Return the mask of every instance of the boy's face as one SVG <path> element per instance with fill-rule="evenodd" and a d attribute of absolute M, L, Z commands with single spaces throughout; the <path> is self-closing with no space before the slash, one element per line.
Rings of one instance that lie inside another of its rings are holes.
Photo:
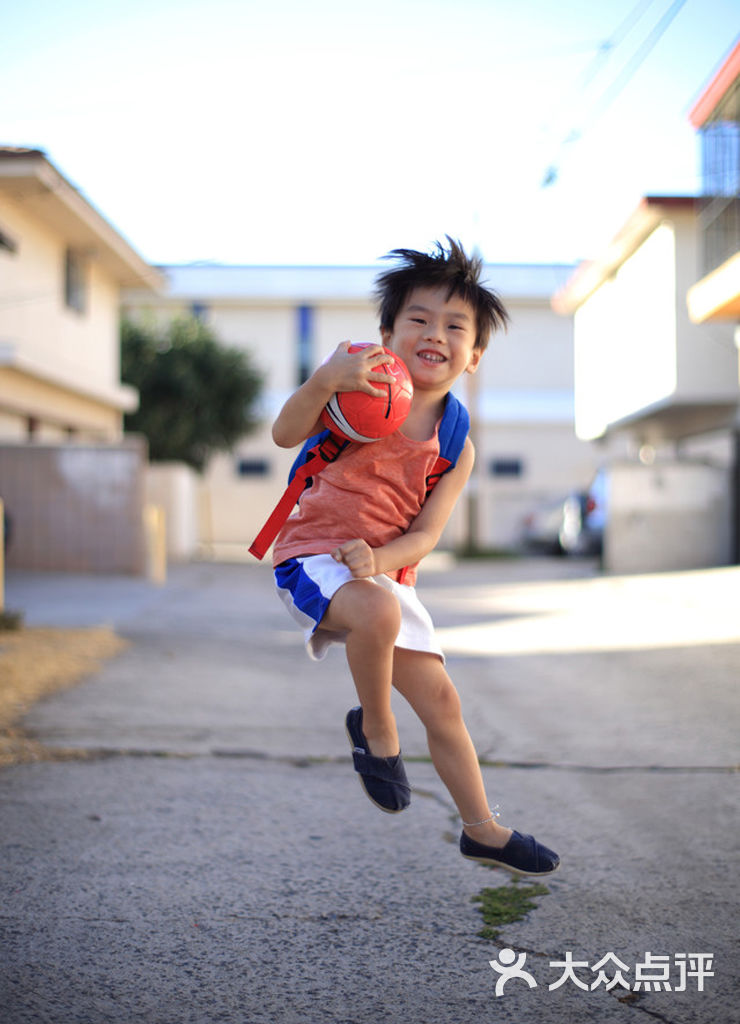
<path fill-rule="evenodd" d="M 412 291 L 398 314 L 392 329 L 381 329 L 382 343 L 401 357 L 408 368 L 415 387 L 424 390 L 437 390 L 445 394 L 457 378 L 466 372 L 475 373 L 483 350 L 474 348 L 477 330 L 474 308 L 456 294 L 447 299 L 447 289 L 420 287 Z"/>

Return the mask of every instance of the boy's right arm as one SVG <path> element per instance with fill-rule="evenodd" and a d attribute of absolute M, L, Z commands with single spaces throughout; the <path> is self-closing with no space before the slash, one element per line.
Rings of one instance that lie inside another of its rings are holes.
<path fill-rule="evenodd" d="M 290 448 L 295 447 L 323 428 L 320 418 L 321 411 L 334 393 L 359 390 L 371 394 L 377 393 L 377 389 L 372 387 L 372 382 L 391 383 L 395 379 L 387 373 L 373 371 L 373 367 L 388 359 L 377 358 L 384 355 L 380 345 L 369 346 L 353 353 L 349 353 L 350 341 L 340 344 L 330 358 L 318 368 L 306 382 L 287 400 L 272 427 L 272 438 L 279 447 Z"/>

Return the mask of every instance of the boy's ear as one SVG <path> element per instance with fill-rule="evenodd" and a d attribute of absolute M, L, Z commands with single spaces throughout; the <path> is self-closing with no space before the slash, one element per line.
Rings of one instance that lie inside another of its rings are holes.
<path fill-rule="evenodd" d="M 483 353 L 483 350 L 479 348 L 474 348 L 469 362 L 464 372 L 471 374 L 474 374 L 477 370 L 481 358 Z"/>
<path fill-rule="evenodd" d="M 387 346 L 389 340 L 392 334 L 391 328 L 384 327 L 380 327 L 381 345 Z"/>

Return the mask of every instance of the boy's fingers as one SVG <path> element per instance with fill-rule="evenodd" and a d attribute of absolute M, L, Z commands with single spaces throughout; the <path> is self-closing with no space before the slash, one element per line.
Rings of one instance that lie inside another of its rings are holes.
<path fill-rule="evenodd" d="M 351 554 L 356 542 L 350 541 L 338 547 L 332 552 L 332 556 L 338 561 L 346 561 L 347 556 L 351 555 Z"/>
<path fill-rule="evenodd" d="M 352 558 L 353 554 L 356 554 L 359 548 L 364 546 L 363 540 L 351 540 L 338 547 L 332 552 L 332 556 L 338 561 L 342 561 L 346 563 L 348 559 Z"/>
<path fill-rule="evenodd" d="M 379 395 L 388 398 L 388 392 L 385 388 L 379 387 L 373 387 L 373 382 L 379 379 L 374 377 L 372 381 L 367 381 L 359 388 L 357 390 L 362 391 L 366 394 Z M 380 384 L 392 384 L 394 380 L 381 380 L 377 382 Z"/>
<path fill-rule="evenodd" d="M 393 384 L 396 380 L 391 374 L 380 371 L 373 370 L 368 375 L 366 383 L 368 387 L 363 387 L 363 390 L 370 394 L 379 394 L 386 395 L 385 389 L 372 386 L 375 384 Z"/>

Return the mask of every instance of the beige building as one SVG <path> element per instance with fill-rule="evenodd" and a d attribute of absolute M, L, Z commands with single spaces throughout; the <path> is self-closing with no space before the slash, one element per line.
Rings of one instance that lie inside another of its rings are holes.
<path fill-rule="evenodd" d="M 124 286 L 150 289 L 161 283 L 158 275 L 38 150 L 0 148 L 0 437 L 5 440 L 59 441 L 64 439 L 113 440 L 122 437 L 122 413 L 136 408 L 138 397 L 135 390 L 120 383 L 119 332 L 120 289 Z"/>
<path fill-rule="evenodd" d="M 8 564 L 27 568 L 143 572 L 145 557 L 142 527 L 145 450 L 141 443 L 123 440 L 123 413 L 137 407 L 137 391 L 120 383 L 120 289 L 125 286 L 149 290 L 162 284 L 160 275 L 142 259 L 69 181 L 38 150 L 0 148 L 0 492 L 9 525 Z"/>
<path fill-rule="evenodd" d="M 203 317 L 222 342 L 249 350 L 265 377 L 261 431 L 243 441 L 231 455 L 215 457 L 199 489 L 200 545 L 214 553 L 244 552 L 282 492 L 293 454 L 277 449 L 270 439 L 270 423 L 283 401 L 341 340 L 377 340 L 377 317 L 371 298 L 374 278 L 382 267 L 272 267 L 196 264 L 161 268 L 168 285 L 158 296 L 131 288 L 124 293 L 124 314 L 157 323 L 181 314 Z M 472 531 L 479 547 L 510 548 L 519 545 L 524 515 L 543 500 L 587 484 L 600 460 L 600 453 L 574 436 L 573 410 L 572 320 L 554 315 L 549 299 L 571 274 L 572 266 L 490 265 L 485 268 L 486 279 L 500 293 L 513 318 L 508 334 L 494 336 L 477 375 L 465 379 L 460 395 L 472 412 L 478 452 L 477 469 L 468 494 L 447 533 L 448 544 L 463 544 Z"/>

